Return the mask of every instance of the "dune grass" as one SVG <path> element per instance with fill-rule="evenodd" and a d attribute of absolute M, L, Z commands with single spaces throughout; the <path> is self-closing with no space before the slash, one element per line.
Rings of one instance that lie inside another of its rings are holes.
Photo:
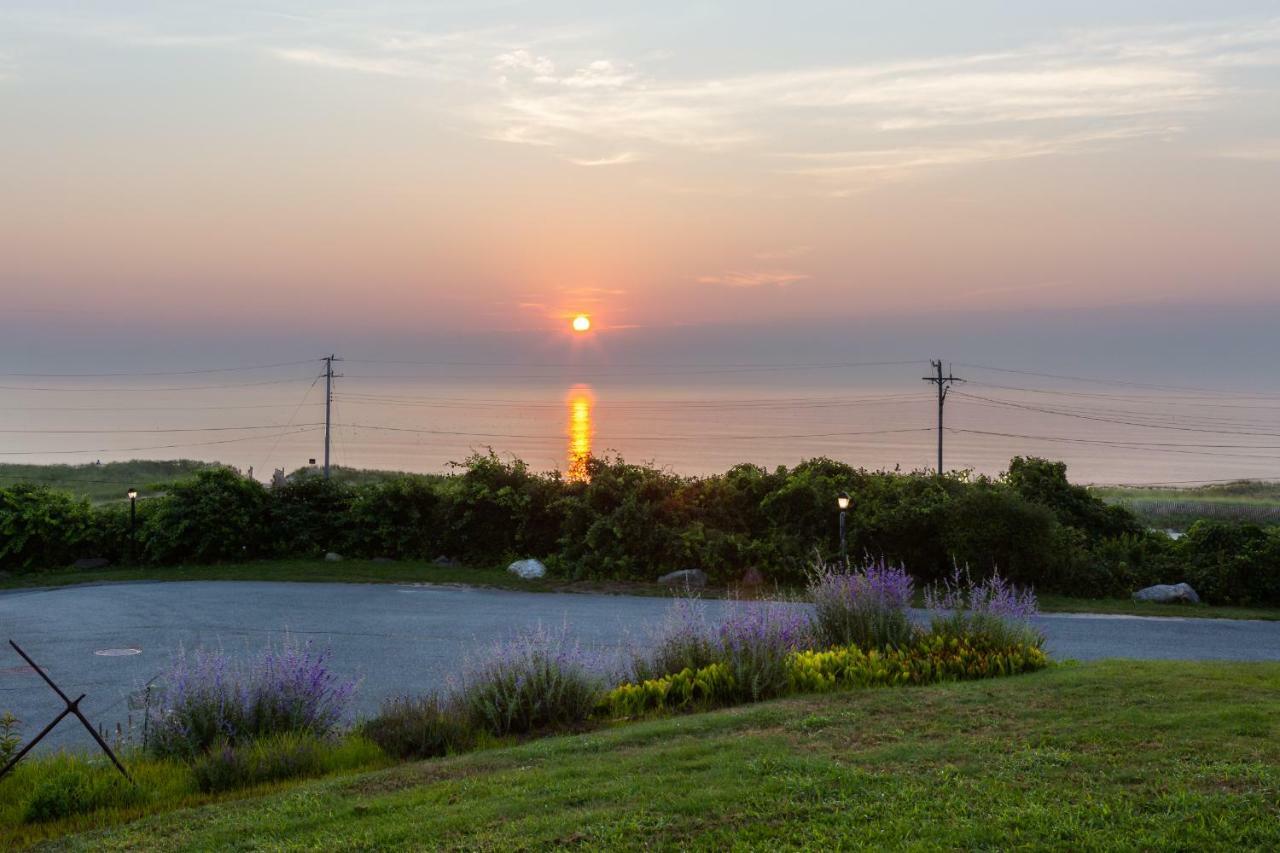
<path fill-rule="evenodd" d="M 257 798 L 202 806 L 62 840 L 55 850 L 163 849 L 542 849 L 560 846 L 603 848 L 779 849 L 892 848 L 1216 849 L 1280 847 L 1280 664 L 1205 664 L 1111 661 L 1003 679 L 796 698 L 707 714 L 657 720 L 289 787 Z"/>

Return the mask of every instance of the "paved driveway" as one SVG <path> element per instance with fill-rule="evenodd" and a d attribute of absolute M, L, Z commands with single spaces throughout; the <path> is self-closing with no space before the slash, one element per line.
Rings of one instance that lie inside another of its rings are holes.
<path fill-rule="evenodd" d="M 669 603 L 659 598 L 599 595 L 534 593 L 450 587 L 262 582 L 170 582 L 117 584 L 45 590 L 0 592 L 0 640 L 15 639 L 73 696 L 86 692 L 85 712 L 108 730 L 127 720 L 129 694 L 162 670 L 173 649 L 216 644 L 234 653 L 257 648 L 287 632 L 301 638 L 314 638 L 333 648 L 335 670 L 361 677 L 360 712 L 371 713 L 385 696 L 420 691 L 443 684 L 470 651 L 521 627 L 567 624 L 582 643 L 621 654 L 628 646 L 642 643 L 649 627 L 660 621 Z M 1166 659 L 1280 660 L 1280 623 L 1218 620 L 1069 615 L 1048 615 L 1040 618 L 1052 656 L 1084 660 L 1111 657 Z M 6 645 L 0 647 L 0 711 L 11 710 L 26 722 L 28 737 L 61 709 L 61 703 Z M 55 743 L 85 744 L 89 737 L 64 720 Z M 96 654 L 117 649 L 140 649 L 141 653 L 119 656 Z M 707 606 L 718 610 L 727 604 L 713 601 Z"/>

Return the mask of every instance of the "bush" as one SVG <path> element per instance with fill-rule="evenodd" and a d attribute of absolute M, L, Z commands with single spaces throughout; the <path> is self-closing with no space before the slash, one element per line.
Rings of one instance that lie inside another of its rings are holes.
<path fill-rule="evenodd" d="M 351 534 L 353 491 L 346 484 L 309 473 L 300 473 L 270 493 L 272 551 L 282 556 L 318 556 L 330 551 L 345 550 Z"/>
<path fill-rule="evenodd" d="M 237 746 L 225 741 L 194 760 L 191 767 L 197 786 L 202 793 L 214 793 L 288 779 L 320 774 L 322 745 L 312 737 L 288 734 L 250 742 Z"/>
<path fill-rule="evenodd" d="M 721 656 L 717 633 L 708 620 L 705 603 L 696 598 L 680 597 L 673 601 L 661 625 L 650 638 L 651 649 L 633 656 L 631 676 L 637 681 L 644 681 L 678 673 L 687 670 L 699 670 L 714 663 Z"/>
<path fill-rule="evenodd" d="M 1034 592 L 1027 588 L 1019 588 L 1005 581 L 998 573 L 985 580 L 974 582 L 966 572 L 957 567 L 950 578 L 925 590 L 925 607 L 931 611 L 931 626 L 933 634 L 947 640 L 965 641 L 981 648 L 1002 648 L 1027 645 L 1041 647 L 1044 641 L 1044 635 L 1029 622 L 1039 611 Z"/>
<path fill-rule="evenodd" d="M 890 566 L 884 560 L 869 563 L 858 571 L 844 570 L 834 565 L 819 566 L 811 578 L 807 592 L 815 607 L 815 636 L 822 646 L 845 646 L 853 644 L 865 649 L 895 648 L 908 645 L 914 637 L 916 631 L 907 612 L 912 602 L 914 587 L 913 581 L 903 568 Z"/>
<path fill-rule="evenodd" d="M 787 659 L 794 650 L 808 646 L 812 639 L 812 624 L 808 614 L 796 606 L 774 602 L 755 605 L 739 605 L 720 627 L 718 633 L 720 661 L 725 664 L 738 701 L 759 701 L 784 694 L 789 682 Z"/>
<path fill-rule="evenodd" d="M 350 506 L 351 547 L 356 553 L 401 559 L 438 557 L 445 546 L 441 530 L 443 523 L 439 487 L 434 479 L 420 476 L 405 476 L 367 486 L 357 491 Z"/>
<path fill-rule="evenodd" d="M 344 716 L 355 689 L 354 682 L 342 680 L 329 669 L 330 652 L 286 641 L 279 649 L 267 648 L 248 664 L 237 663 L 222 651 L 179 652 L 162 678 L 158 704 L 146 746 L 156 755 L 194 758 L 223 742 L 235 747 L 251 739 L 292 732 L 321 738 L 333 732 Z"/>
<path fill-rule="evenodd" d="M 146 558 L 151 562 L 173 564 L 186 561 L 207 562 L 235 561 L 263 555 L 271 550 L 269 515 L 269 493 L 262 485 L 228 468 L 213 468 L 198 472 L 194 478 L 174 484 L 166 496 L 147 502 L 152 504 L 143 532 Z"/>
<path fill-rule="evenodd" d="M 0 569 L 31 570 L 66 566 L 82 555 L 78 552 L 89 536 L 91 515 L 88 502 L 42 486 L 19 484 L 6 488 L 0 488 Z"/>
<path fill-rule="evenodd" d="M 132 805 L 143 801 L 143 791 L 120 776 L 114 767 L 91 765 L 81 762 L 65 763 L 38 782 L 24 812 L 24 820 L 29 823 L 48 822 L 109 808 Z"/>
<path fill-rule="evenodd" d="M 498 736 L 577 727 L 587 720 L 603 690 L 605 681 L 598 662 L 591 660 L 564 631 L 550 632 L 541 627 L 530 633 L 517 635 L 492 647 L 486 657 L 465 671 L 460 700 L 475 726 Z"/>
<path fill-rule="evenodd" d="M 1186 577 L 1167 581 L 1186 579 L 1205 601 L 1244 605 L 1280 602 L 1280 529 L 1267 529 L 1257 525 L 1212 521 L 1200 521 L 1193 525 L 1175 546 Z"/>
<path fill-rule="evenodd" d="M 21 731 L 21 722 L 10 712 L 5 712 L 0 718 L 0 768 L 6 767 L 19 750 L 22 744 Z"/>
<path fill-rule="evenodd" d="M 402 760 L 417 760 L 466 751 L 475 743 L 475 733 L 464 709 L 456 702 L 445 701 L 435 694 L 413 698 L 405 697 L 395 698 L 384 702 L 378 715 L 362 724 L 359 731 L 388 754 Z"/>
<path fill-rule="evenodd" d="M 729 668 L 725 663 L 715 663 L 696 669 L 689 668 L 657 678 L 619 685 L 604 695 L 595 713 L 611 718 L 636 717 L 652 711 L 683 711 L 707 708 L 731 703 L 737 694 L 736 685 Z"/>

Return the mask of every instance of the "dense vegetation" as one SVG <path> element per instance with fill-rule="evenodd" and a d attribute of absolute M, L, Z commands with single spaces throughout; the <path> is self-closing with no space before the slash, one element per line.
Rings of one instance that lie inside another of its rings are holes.
<path fill-rule="evenodd" d="M 867 471 L 822 457 L 771 471 L 745 464 L 715 476 L 687 477 L 614 458 L 590 460 L 588 483 L 531 471 L 524 463 L 490 454 L 473 456 L 451 476 L 401 476 L 356 484 L 299 474 L 281 488 L 269 489 L 226 468 L 207 469 L 169 486 L 164 496 L 139 501 L 137 538 L 131 541 L 126 503 L 97 507 L 50 489 L 21 484 L 0 489 L 0 570 L 35 571 L 58 568 L 81 556 L 154 565 L 242 560 L 273 556 L 318 556 L 330 550 L 353 556 L 430 559 L 442 555 L 486 566 L 517 557 L 538 557 L 565 578 L 650 580 L 672 569 L 701 568 L 718 582 L 732 582 L 748 567 L 759 568 L 770 582 L 798 585 L 815 551 L 830 556 L 838 547 L 834 494 L 850 493 L 849 549 L 903 565 L 920 581 L 938 580 L 960 563 L 980 577 L 996 570 L 1014 582 L 1075 596 L 1125 595 L 1148 583 L 1188 581 L 1211 603 L 1280 604 L 1280 529 L 1220 521 L 1198 521 L 1180 542 L 1150 531 L 1128 509 L 1106 504 L 1087 489 L 1069 483 L 1063 463 L 1016 457 L 1002 478 Z"/>

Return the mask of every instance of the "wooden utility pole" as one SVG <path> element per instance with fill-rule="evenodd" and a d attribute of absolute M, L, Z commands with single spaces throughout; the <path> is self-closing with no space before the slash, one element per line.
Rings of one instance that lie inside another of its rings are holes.
<path fill-rule="evenodd" d="M 931 364 L 935 371 L 935 375 L 922 377 L 923 381 L 934 383 L 937 387 L 938 411 L 937 440 L 937 473 L 940 477 L 944 473 L 943 462 L 944 408 L 947 391 L 951 384 L 965 381 L 951 374 L 950 368 L 948 368 L 948 375 L 944 376 L 942 361 L 938 360 L 931 360 Z"/>
<path fill-rule="evenodd" d="M 333 361 L 342 361 L 333 354 L 323 358 L 326 364 L 324 376 L 326 380 L 325 421 L 323 476 L 327 481 L 330 477 L 331 418 L 332 402 L 332 390 L 333 380 L 336 375 L 333 371 Z"/>

